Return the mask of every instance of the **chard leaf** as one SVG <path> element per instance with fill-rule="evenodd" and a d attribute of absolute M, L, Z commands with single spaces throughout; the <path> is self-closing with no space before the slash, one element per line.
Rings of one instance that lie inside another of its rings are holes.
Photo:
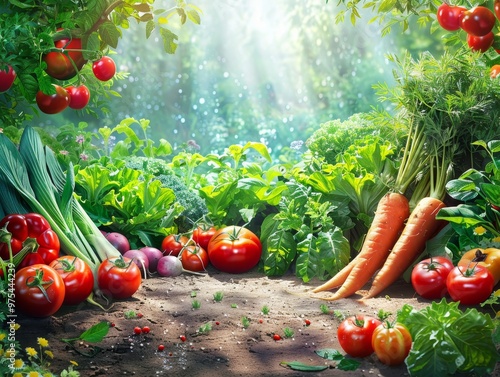
<path fill-rule="evenodd" d="M 263 247 L 264 251 L 263 256 L 263 265 L 264 273 L 268 276 L 281 276 L 289 269 L 296 256 L 296 243 L 291 232 L 277 228 L 277 223 L 275 223 L 276 227 L 274 232 L 273 232 L 266 238 L 264 238 Z"/>

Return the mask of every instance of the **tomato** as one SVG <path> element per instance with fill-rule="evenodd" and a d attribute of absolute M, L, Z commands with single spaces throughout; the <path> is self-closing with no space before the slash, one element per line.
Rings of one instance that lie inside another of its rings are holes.
<path fill-rule="evenodd" d="M 209 263 L 209 258 L 206 250 L 202 248 L 198 245 L 191 245 L 185 247 L 182 251 L 180 259 L 182 263 L 182 266 L 185 270 L 198 272 L 205 271 Z"/>
<path fill-rule="evenodd" d="M 370 355 L 373 353 L 372 340 L 373 331 L 381 324 L 381 321 L 373 317 L 365 315 L 355 315 L 347 318 L 341 322 L 337 330 L 337 334 L 338 340 L 343 350 L 349 355 L 353 357 L 365 357 Z"/>
<path fill-rule="evenodd" d="M 447 288 L 451 298 L 455 301 L 460 301 L 461 304 L 466 305 L 477 305 L 489 298 L 493 290 L 494 284 L 494 278 L 490 271 L 485 267 L 476 263 L 472 267 L 457 266 L 450 272 L 447 278 Z"/>
<path fill-rule="evenodd" d="M 116 299 L 123 299 L 131 297 L 139 288 L 141 284 L 141 272 L 137 265 L 129 258 L 120 256 L 106 259 L 99 265 L 97 275 L 98 286 L 104 294 L 108 295 Z"/>
<path fill-rule="evenodd" d="M 114 76 L 116 71 L 116 67 L 115 63 L 112 58 L 107 56 L 103 56 L 100 60 L 94 62 L 92 66 L 93 73 L 98 80 L 103 81 L 108 81 Z"/>
<path fill-rule="evenodd" d="M 403 363 L 410 351 L 412 344 L 412 338 L 408 329 L 403 325 L 398 323 L 394 324 L 387 322 L 382 324 L 381 324 L 374 330 L 372 338 L 372 347 L 377 357 L 383 364 L 390 365 L 399 365 Z"/>
<path fill-rule="evenodd" d="M 192 237 L 195 243 L 199 244 L 202 248 L 206 249 L 208 248 L 208 244 L 213 235 L 216 233 L 217 229 L 213 226 L 208 225 L 204 224 L 202 224 L 196 228 L 193 232 Z"/>
<path fill-rule="evenodd" d="M 58 236 L 51 228 L 49 223 L 42 215 L 35 213 L 28 213 L 26 214 L 11 214 L 4 217 L 0 222 L 0 229 L 6 226 L 6 230 L 11 233 L 11 238 L 10 243 L 13 257 L 17 254 L 24 248 L 29 248 L 30 252 L 23 258 L 18 267 L 21 268 L 29 265 L 41 263 L 48 264 L 59 257 L 60 249 L 60 241 Z M 10 260 L 9 249 L 9 245 L 6 243 L 0 243 L 0 257 L 5 260 Z"/>
<path fill-rule="evenodd" d="M 493 32 L 489 32 L 489 33 L 483 36 L 475 36 L 468 34 L 467 37 L 467 41 L 468 45 L 473 51 L 480 52 L 484 53 L 485 52 L 491 47 L 494 41 L 494 36 Z"/>
<path fill-rule="evenodd" d="M 86 62 L 82 53 L 82 44 L 81 39 L 75 38 L 70 39 L 64 38 L 54 42 L 54 46 L 60 51 L 53 51 L 43 55 L 43 59 L 47 65 L 46 71 L 49 76 L 61 80 L 67 80 L 73 78 L 83 66 Z"/>
<path fill-rule="evenodd" d="M 455 31 L 460 29 L 460 22 L 462 15 L 463 17 L 463 12 L 467 10 L 465 7 L 449 5 L 449 4 L 444 3 L 438 7 L 437 15 L 437 19 L 440 26 L 446 30 L 451 31 Z"/>
<path fill-rule="evenodd" d="M 16 73 L 13 68 L 9 65 L 7 70 L 0 69 L 0 93 L 9 90 L 13 83 L 16 77 Z"/>
<path fill-rule="evenodd" d="M 172 234 L 165 237 L 162 242 L 161 247 L 162 252 L 166 255 L 178 256 L 181 251 L 183 247 L 187 245 L 189 241 L 189 238 L 182 235 Z"/>
<path fill-rule="evenodd" d="M 83 84 L 77 87 L 73 86 L 69 86 L 65 88 L 70 96 L 69 107 L 73 109 L 78 109 L 76 110 L 82 109 L 87 105 L 90 99 L 90 90 Z"/>
<path fill-rule="evenodd" d="M 231 273 L 243 273 L 248 271 L 257 265 L 261 257 L 262 251 L 262 246 L 258 237 L 251 231 L 245 228 L 237 226 L 228 226 L 217 231 L 211 239 L 208 245 L 208 252 L 209 260 L 215 268 L 221 271 Z"/>
<path fill-rule="evenodd" d="M 76 305 L 86 300 L 93 291 L 94 283 L 94 277 L 91 268 L 81 259 L 77 257 L 68 255 L 64 255 L 56 259 L 49 264 L 62 278 L 65 286 L 65 298 L 63 304 L 68 305 Z"/>
<path fill-rule="evenodd" d="M 500 65 L 493 65 L 490 69 L 490 77 L 493 79 L 497 77 L 500 73 Z M 500 209 L 495 208 L 492 204 L 492 208 L 498 210 Z"/>
<path fill-rule="evenodd" d="M 39 108 L 43 112 L 47 114 L 55 114 L 61 112 L 68 107 L 70 101 L 70 97 L 67 91 L 62 87 L 58 85 L 53 84 L 56 90 L 56 94 L 46 94 L 39 90 L 36 96 L 36 101 Z"/>
<path fill-rule="evenodd" d="M 50 266 L 43 264 L 37 264 L 25 267 L 16 272 L 15 281 L 16 310 L 19 310 L 33 317 L 47 317 L 57 312 L 62 305 L 65 297 L 65 288 L 63 280 L 59 274 Z"/>
<path fill-rule="evenodd" d="M 484 249 L 477 248 L 468 251 L 464 253 L 458 263 L 459 266 L 469 267 L 475 265 L 476 263 L 485 267 L 490 271 L 494 278 L 495 286 L 500 280 L 500 249 L 492 248 L 488 248 Z"/>
<path fill-rule="evenodd" d="M 500 0 L 495 0 L 494 3 L 494 11 L 497 18 L 498 19 L 500 19 Z"/>
<path fill-rule="evenodd" d="M 447 293 L 446 280 L 449 273 L 454 267 L 454 266 L 450 259 L 443 257 L 435 257 L 431 258 L 425 259 L 415 265 L 412 271 L 411 280 L 412 285 L 416 292 L 422 297 L 428 299 L 435 299 L 444 297 Z"/>
<path fill-rule="evenodd" d="M 496 21 L 495 15 L 493 14 L 491 10 L 486 7 L 482 6 L 477 6 L 463 12 L 463 15 L 460 20 L 460 24 L 461 28 L 469 34 L 475 36 L 484 36 L 492 31 Z"/>

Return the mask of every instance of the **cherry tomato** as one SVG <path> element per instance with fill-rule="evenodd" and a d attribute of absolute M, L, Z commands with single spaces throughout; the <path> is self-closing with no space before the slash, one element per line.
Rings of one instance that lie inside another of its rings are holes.
<path fill-rule="evenodd" d="M 64 255 L 56 259 L 49 264 L 62 278 L 65 286 L 65 293 L 64 305 L 76 305 L 86 300 L 93 291 L 94 283 L 94 277 L 91 268 L 81 259 L 77 257 L 68 255 Z"/>
<path fill-rule="evenodd" d="M 496 21 L 495 15 L 493 14 L 491 10 L 486 7 L 482 6 L 477 6 L 468 10 L 464 11 L 463 15 L 460 20 L 460 24 L 461 28 L 469 34 L 475 36 L 484 36 L 492 31 Z"/>
<path fill-rule="evenodd" d="M 56 90 L 56 94 L 46 94 L 39 90 L 36 96 L 36 101 L 38 106 L 41 111 L 47 114 L 54 114 L 62 112 L 63 110 L 67 108 L 70 102 L 70 97 L 67 91 L 62 87 L 58 85 L 53 84 Z"/>
<path fill-rule="evenodd" d="M 83 84 L 77 87 L 73 86 L 69 86 L 65 88 L 70 96 L 69 107 L 73 109 L 78 109 L 76 110 L 83 109 L 89 103 L 90 97 L 90 90 Z"/>
<path fill-rule="evenodd" d="M 213 226 L 203 224 L 199 226 L 193 231 L 192 237 L 195 243 L 199 244 L 200 246 L 206 250 L 208 248 L 208 244 L 213 235 L 216 233 L 217 229 Z"/>
<path fill-rule="evenodd" d="M 403 325 L 398 323 L 392 324 L 386 322 L 381 324 L 374 330 L 372 338 L 372 347 L 377 357 L 383 364 L 390 365 L 399 365 L 403 363 L 410 351 L 412 344 L 412 337 L 407 328 Z"/>
<path fill-rule="evenodd" d="M 13 83 L 16 77 L 16 73 L 13 68 L 9 65 L 8 64 L 8 69 L 4 70 L 0 68 L 0 93 L 9 90 Z"/>
<path fill-rule="evenodd" d="M 460 29 L 460 20 L 463 15 L 463 12 L 467 10 L 465 7 L 449 5 L 449 4 L 444 3 L 438 8 L 437 15 L 437 19 L 440 26 L 446 30 L 451 31 L 455 31 Z"/>
<path fill-rule="evenodd" d="M 178 256 L 182 249 L 186 246 L 189 241 L 189 238 L 185 236 L 174 234 L 172 234 L 167 236 L 162 240 L 161 249 L 165 255 Z"/>
<path fill-rule="evenodd" d="M 39 263 L 48 264 L 59 257 L 60 249 L 60 243 L 59 238 L 56 233 L 52 230 L 47 220 L 41 215 L 37 213 L 28 213 L 26 214 L 11 214 L 4 217 L 0 222 L 0 227 L 7 225 L 6 229 L 10 232 L 12 236 L 10 242 L 13 256 L 19 253 L 24 247 L 30 248 L 30 252 L 23 259 L 17 267 L 20 268 Z M 10 259 L 8 244 L 4 243 L 0 243 L 0 257 L 5 260 Z"/>
<path fill-rule="evenodd" d="M 449 274 L 447 278 L 447 288 L 451 298 L 455 301 L 460 301 L 461 304 L 466 305 L 477 305 L 489 298 L 493 290 L 494 284 L 494 278 L 490 271 L 484 266 L 478 264 L 474 264 L 469 267 L 463 266 L 456 266 Z"/>
<path fill-rule="evenodd" d="M 16 310 L 19 310 L 33 317 L 45 317 L 50 316 L 57 312 L 62 305 L 65 297 L 65 288 L 63 280 L 59 274 L 51 267 L 45 264 L 37 264 L 25 267 L 16 272 L 15 281 Z"/>
<path fill-rule="evenodd" d="M 260 240 L 251 230 L 237 226 L 228 226 L 217 231 L 211 239 L 208 245 L 208 254 L 210 261 L 215 268 L 223 272 L 232 273 L 243 273 L 248 271 L 257 265 L 261 257 L 262 247 Z"/>
<path fill-rule="evenodd" d="M 116 299 L 123 299 L 131 297 L 139 288 L 141 284 L 141 272 L 137 265 L 129 258 L 120 256 L 106 259 L 98 266 L 97 279 L 99 288 L 106 294 Z"/>
<path fill-rule="evenodd" d="M 494 11 L 497 18 L 498 19 L 500 19 L 500 0 L 495 0 L 494 3 Z"/>
<path fill-rule="evenodd" d="M 435 299 L 444 297 L 447 293 L 446 280 L 449 273 L 454 267 L 454 266 L 450 259 L 443 257 L 435 257 L 431 258 L 425 259 L 415 265 L 412 271 L 411 278 L 411 282 L 416 292 L 422 297 L 428 299 Z"/>
<path fill-rule="evenodd" d="M 489 32 L 489 33 L 483 36 L 475 36 L 468 34 L 467 37 L 467 41 L 468 45 L 473 51 L 477 52 L 481 52 L 483 53 L 487 51 L 493 44 L 494 40 L 494 36 L 493 32 Z"/>
<path fill-rule="evenodd" d="M 207 252 L 202 248 L 198 245 L 191 245 L 185 247 L 182 251 L 180 259 L 181 259 L 182 266 L 185 270 L 198 272 L 205 271 L 209 263 L 209 258 Z"/>
<path fill-rule="evenodd" d="M 108 81 L 114 76 L 116 71 L 116 67 L 115 63 L 112 58 L 107 56 L 103 56 L 100 60 L 94 62 L 92 66 L 93 73 L 98 80 L 103 81 Z"/>
<path fill-rule="evenodd" d="M 44 55 L 43 59 L 47 65 L 46 71 L 49 76 L 61 80 L 67 80 L 74 77 L 86 62 L 82 54 L 82 44 L 81 39 L 75 38 L 70 39 L 64 38 L 54 42 L 54 47 L 60 50 L 51 52 Z"/>
<path fill-rule="evenodd" d="M 493 65 L 490 69 L 490 77 L 493 79 L 497 77 L 500 73 L 500 65 Z"/>
<path fill-rule="evenodd" d="M 372 345 L 372 336 L 374 331 L 381 323 L 381 321 L 373 317 L 365 315 L 355 315 L 347 318 L 341 322 L 337 330 L 337 334 L 338 340 L 343 350 L 349 355 L 353 357 L 365 357 L 370 355 L 374 352 Z"/>

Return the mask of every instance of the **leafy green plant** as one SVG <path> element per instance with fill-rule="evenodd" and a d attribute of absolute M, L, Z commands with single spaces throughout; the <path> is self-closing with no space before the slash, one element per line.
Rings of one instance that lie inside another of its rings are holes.
<path fill-rule="evenodd" d="M 201 308 L 201 302 L 199 300 L 193 299 L 191 305 L 192 303 L 192 308 L 196 310 Z"/>
<path fill-rule="evenodd" d="M 248 317 L 244 316 L 241 318 L 241 322 L 244 329 L 245 327 L 245 329 L 249 327 L 250 325 L 250 319 Z"/>
<path fill-rule="evenodd" d="M 219 291 L 218 291 L 214 293 L 213 298 L 215 302 L 221 302 L 224 296 L 223 292 Z"/>
<path fill-rule="evenodd" d="M 295 332 L 292 328 L 288 327 L 285 327 L 283 330 L 283 331 L 285 338 L 293 338 L 295 334 Z"/>
<path fill-rule="evenodd" d="M 205 335 L 209 333 L 212 329 L 212 324 L 209 322 L 206 323 L 202 325 L 198 328 L 197 333 Z"/>
<path fill-rule="evenodd" d="M 266 305 L 264 305 L 261 309 L 262 314 L 267 315 L 270 313 L 270 308 Z"/>

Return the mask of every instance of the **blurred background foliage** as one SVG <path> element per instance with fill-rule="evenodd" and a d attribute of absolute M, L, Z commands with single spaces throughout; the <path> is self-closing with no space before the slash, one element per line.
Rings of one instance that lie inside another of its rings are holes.
<path fill-rule="evenodd" d="M 350 21 L 336 22 L 343 11 L 342 4 L 317 0 L 248 0 L 198 0 L 194 3 L 203 11 L 201 25 L 184 27 L 179 32 L 179 47 L 174 55 L 168 55 L 163 51 L 161 39 L 157 34 L 146 40 L 143 30 L 133 24 L 126 30 L 113 58 L 125 78 L 114 81 L 113 89 L 121 95 L 107 99 L 106 112 L 97 111 L 92 113 L 69 111 L 56 115 L 36 115 L 32 122 L 50 129 L 85 121 L 92 131 L 104 126 L 113 127 L 126 117 L 150 119 L 149 136 L 152 140 L 166 139 L 176 148 L 193 147 L 203 153 L 220 153 L 231 144 L 243 144 L 249 141 L 260 141 L 268 146 L 275 160 L 293 144 L 297 150 L 322 123 L 336 119 L 344 120 L 356 113 L 368 112 L 378 102 L 372 85 L 382 82 L 393 83 L 392 64 L 385 56 L 408 51 L 415 57 L 424 50 L 439 55 L 444 48 L 439 31 L 431 33 L 431 23 L 423 25 L 410 18 L 408 24 L 394 24 L 390 33 L 382 37 L 384 24 L 367 22 L 373 17 L 370 9 L 358 9 L 361 20 L 354 25 Z M 157 0 L 154 7 L 161 7 L 164 0 Z M 25 113 L 32 111 L 26 106 Z"/>

